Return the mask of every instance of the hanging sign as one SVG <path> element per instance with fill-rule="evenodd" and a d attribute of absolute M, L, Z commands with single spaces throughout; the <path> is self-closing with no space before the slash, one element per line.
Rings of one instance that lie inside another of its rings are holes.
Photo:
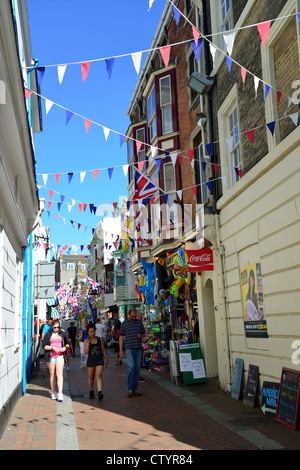
<path fill-rule="evenodd" d="M 204 249 L 192 250 L 186 250 L 188 257 L 188 261 L 189 271 L 193 272 L 210 271 L 214 271 L 213 258 L 213 251 L 209 248 L 202 248 Z"/>

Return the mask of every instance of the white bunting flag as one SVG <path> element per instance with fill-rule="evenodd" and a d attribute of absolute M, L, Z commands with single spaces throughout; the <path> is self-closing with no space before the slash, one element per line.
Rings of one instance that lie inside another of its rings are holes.
<path fill-rule="evenodd" d="M 233 49 L 236 32 L 237 31 L 232 31 L 234 32 L 224 33 L 223 34 L 223 38 L 226 45 L 229 56 L 231 57 Z"/>
<path fill-rule="evenodd" d="M 126 164 L 124 165 L 123 166 L 123 170 L 125 178 L 126 177 L 128 172 L 128 168 L 129 166 L 130 165 Z"/>
<path fill-rule="evenodd" d="M 46 115 L 47 115 L 54 103 L 51 101 L 47 99 L 45 101 L 46 111 Z"/>
<path fill-rule="evenodd" d="M 106 140 L 107 141 L 110 131 L 110 129 L 103 126 L 104 135 Z"/>
<path fill-rule="evenodd" d="M 63 80 L 66 69 L 67 66 L 65 65 L 60 65 L 57 67 L 58 73 L 58 77 L 60 85 L 61 84 Z"/>
<path fill-rule="evenodd" d="M 260 80 L 258 77 L 254 76 L 254 79 L 255 93 L 257 99 L 257 93 Z"/>
<path fill-rule="evenodd" d="M 84 172 L 80 172 L 80 179 L 81 183 L 82 183 L 85 177 L 86 173 L 85 170 Z"/>
<path fill-rule="evenodd" d="M 42 176 L 43 178 L 44 184 L 46 187 L 48 176 L 48 174 L 43 174 Z"/>
<path fill-rule="evenodd" d="M 171 155 L 170 155 L 172 162 L 173 166 L 175 166 L 177 160 L 177 156 L 178 154 L 176 153 Z"/>
<path fill-rule="evenodd" d="M 131 55 L 134 65 L 135 69 L 137 74 L 139 74 L 141 64 L 142 52 L 135 52 L 137 53 L 132 53 Z"/>

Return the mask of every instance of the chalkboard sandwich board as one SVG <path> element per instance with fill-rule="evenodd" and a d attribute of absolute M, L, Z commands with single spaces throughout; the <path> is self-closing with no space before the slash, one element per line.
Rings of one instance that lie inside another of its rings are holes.
<path fill-rule="evenodd" d="M 299 391 L 300 385 L 300 371 L 284 368 L 282 370 L 277 407 L 276 414 L 276 421 L 277 421 L 295 430 L 297 429 L 298 418 L 299 412 L 299 399 L 300 395 Z"/>
<path fill-rule="evenodd" d="M 251 407 L 254 407 L 257 391 L 259 373 L 259 369 L 258 366 L 253 365 L 249 365 L 247 383 L 243 403 Z"/>
<path fill-rule="evenodd" d="M 235 363 L 233 379 L 232 387 L 231 392 L 231 397 L 236 400 L 239 400 L 240 396 L 240 392 L 242 379 L 243 367 L 244 363 L 243 359 L 239 358 L 236 358 Z"/>
<path fill-rule="evenodd" d="M 269 382 L 265 381 L 263 384 L 262 391 L 261 406 L 261 410 L 265 416 L 275 418 L 278 401 L 279 389 L 279 385 L 281 384 L 277 383 Z"/>

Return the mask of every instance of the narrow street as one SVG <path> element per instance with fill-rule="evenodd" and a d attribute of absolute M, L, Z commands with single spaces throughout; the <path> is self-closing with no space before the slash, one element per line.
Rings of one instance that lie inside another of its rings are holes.
<path fill-rule="evenodd" d="M 110 363 L 109 368 L 104 371 L 104 397 L 102 402 L 88 399 L 87 370 L 80 368 L 79 356 L 71 359 L 70 371 L 64 371 L 64 402 L 60 403 L 50 400 L 49 385 L 49 377 L 43 361 L 40 365 L 40 369 L 35 371 L 26 393 L 20 400 L 15 409 L 0 443 L 0 450 L 102 450 L 105 458 L 114 455 L 106 451 L 135 451 L 134 455 L 138 456 L 138 451 L 148 451 L 146 455 L 157 455 L 157 451 L 168 451 L 175 455 L 183 454 L 187 458 L 189 451 L 196 461 L 198 457 L 197 450 L 267 450 L 300 449 L 299 432 L 291 430 L 269 418 L 264 417 L 260 409 L 246 407 L 242 401 L 235 401 L 227 394 L 204 384 L 197 384 L 188 387 L 175 385 L 171 381 L 168 373 L 160 374 L 143 370 L 145 381 L 140 383 L 141 396 L 128 398 L 126 392 L 126 363 L 120 366 L 115 365 L 112 351 L 108 350 Z"/>

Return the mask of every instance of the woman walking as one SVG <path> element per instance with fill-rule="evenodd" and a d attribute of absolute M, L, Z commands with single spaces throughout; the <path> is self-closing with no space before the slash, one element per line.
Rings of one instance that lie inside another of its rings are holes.
<path fill-rule="evenodd" d="M 45 335 L 43 343 L 43 347 L 45 352 L 45 359 L 48 365 L 49 370 L 50 374 L 50 385 L 52 394 L 50 399 L 54 400 L 63 401 L 63 370 L 65 361 L 66 351 L 69 348 L 68 341 L 66 334 L 60 329 L 60 321 L 57 319 L 53 321 L 52 327 L 52 331 L 50 331 Z M 58 389 L 58 395 L 56 395 L 56 384 Z"/>
<path fill-rule="evenodd" d="M 82 329 L 80 329 L 78 337 L 78 339 L 80 342 L 80 352 L 81 358 L 80 360 L 81 364 L 81 368 L 86 367 L 87 356 L 86 355 L 84 351 L 84 341 L 87 339 L 88 335 L 87 324 L 88 326 L 87 321 L 84 321 L 83 324 Z"/>
<path fill-rule="evenodd" d="M 94 379 L 96 374 L 97 387 L 98 391 L 98 399 L 102 401 L 103 395 L 103 378 L 102 378 L 104 366 L 104 358 L 105 362 L 107 368 L 109 364 L 107 354 L 102 339 L 96 336 L 96 329 L 94 324 L 88 324 L 88 338 L 84 342 L 84 350 L 87 355 L 88 383 L 89 387 L 90 399 L 95 398 L 94 393 Z"/>
<path fill-rule="evenodd" d="M 115 320 L 113 329 L 112 329 L 111 333 L 111 337 L 113 341 L 114 350 L 115 354 L 116 365 L 120 364 L 121 365 L 122 365 L 122 361 L 119 356 L 120 350 L 119 345 L 119 341 L 121 324 L 120 320 Z"/>

